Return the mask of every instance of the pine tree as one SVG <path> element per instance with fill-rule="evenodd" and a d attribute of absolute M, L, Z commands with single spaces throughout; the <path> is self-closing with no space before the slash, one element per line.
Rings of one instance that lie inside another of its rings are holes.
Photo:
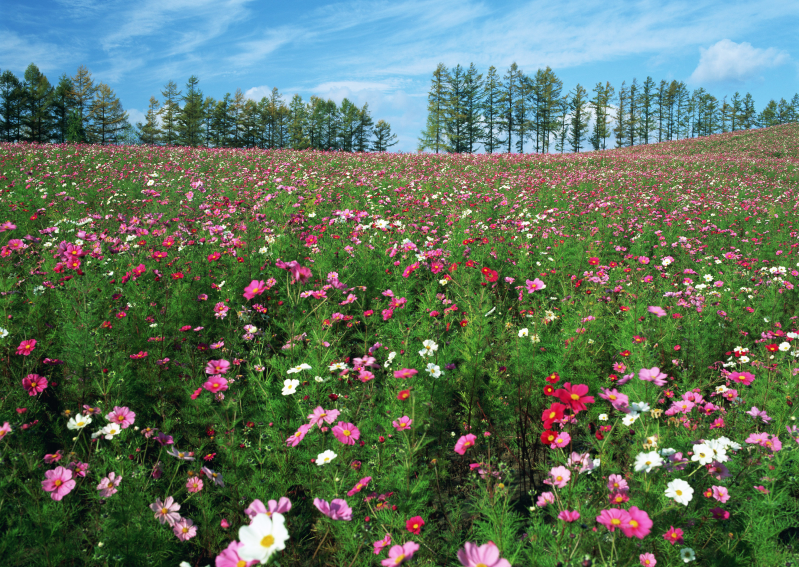
<path fill-rule="evenodd" d="M 257 147 L 259 139 L 259 123 L 260 121 L 258 113 L 257 103 L 250 99 L 246 99 L 244 103 L 240 118 L 241 142 L 241 146 L 247 148 Z"/>
<path fill-rule="evenodd" d="M 177 124 L 180 111 L 178 101 L 182 91 L 178 91 L 176 83 L 170 80 L 161 92 L 162 96 L 164 97 L 164 101 L 159 113 L 161 117 L 164 144 L 168 146 L 175 145 L 178 140 Z"/>
<path fill-rule="evenodd" d="M 430 90 L 428 94 L 428 113 L 426 126 L 419 140 L 418 150 L 432 149 L 437 154 L 446 148 L 445 136 L 446 130 L 446 111 L 449 94 L 448 90 L 449 76 L 448 70 L 443 63 L 439 63 L 433 74 Z"/>
<path fill-rule="evenodd" d="M 231 104 L 229 105 L 230 127 L 229 137 L 232 147 L 237 148 L 244 146 L 243 137 L 243 117 L 245 102 L 245 98 L 240 88 L 237 88 Z M 277 89 L 273 89 L 275 92 Z"/>
<path fill-rule="evenodd" d="M 564 153 L 569 132 L 569 125 L 567 120 L 569 107 L 570 103 L 569 96 L 568 94 L 559 100 L 558 110 L 559 114 L 559 120 L 558 125 L 554 132 L 556 136 L 556 148 L 559 153 Z"/>
<path fill-rule="evenodd" d="M 323 127 L 324 150 L 333 151 L 339 149 L 338 142 L 338 133 L 341 122 L 340 113 L 334 100 L 328 99 L 325 104 Z"/>
<path fill-rule="evenodd" d="M 626 81 L 623 81 L 619 90 L 618 103 L 615 119 L 616 125 L 613 131 L 616 138 L 616 147 L 618 148 L 625 147 L 625 135 L 627 131 L 628 102 L 629 98 L 629 91 L 626 86 Z"/>
<path fill-rule="evenodd" d="M 534 126 L 536 134 L 536 152 L 540 149 L 543 154 L 549 151 L 550 138 L 556 131 L 562 133 L 563 127 L 561 118 L 561 112 L 566 97 L 561 98 L 563 83 L 555 74 L 548 65 L 546 69 L 537 71 L 533 80 L 532 99 L 534 110 Z M 556 143 L 558 138 L 556 135 Z"/>
<path fill-rule="evenodd" d="M 145 118 L 145 124 L 139 123 L 135 124 L 139 131 L 139 138 L 142 144 L 149 145 L 155 145 L 159 144 L 162 138 L 162 134 L 158 122 L 158 109 L 160 105 L 159 101 L 152 95 L 149 100 L 149 106 Z"/>
<path fill-rule="evenodd" d="M 86 132 L 89 130 L 89 124 L 90 120 L 89 113 L 90 108 L 97 89 L 91 77 L 91 74 L 85 66 L 81 65 L 78 69 L 77 73 L 72 79 L 72 89 L 69 96 L 72 100 L 72 106 L 76 109 L 81 122 L 80 128 L 77 131 Z M 74 127 L 73 132 L 77 132 Z"/>
<path fill-rule="evenodd" d="M 799 92 L 793 96 L 791 101 L 792 113 L 792 121 L 799 122 Z"/>
<path fill-rule="evenodd" d="M 515 62 L 512 63 L 503 79 L 499 101 L 499 115 L 498 128 L 500 132 L 506 132 L 508 135 L 507 141 L 502 142 L 507 144 L 507 152 L 512 154 L 512 137 L 516 129 L 514 121 L 519 101 L 519 95 L 522 72 Z"/>
<path fill-rule="evenodd" d="M 25 113 L 22 121 L 24 138 L 28 141 L 40 143 L 49 142 L 51 137 L 50 109 L 53 89 L 45 75 L 43 75 L 35 64 L 31 63 L 26 70 L 24 76 L 24 103 Z"/>
<path fill-rule="evenodd" d="M 569 143 L 570 143 L 572 152 L 578 153 L 580 150 L 585 139 L 585 135 L 588 128 L 588 123 L 589 115 L 588 108 L 587 91 L 578 83 L 570 96 L 568 109 L 571 114 Z"/>
<path fill-rule="evenodd" d="M 87 134 L 84 126 L 84 122 L 81 116 L 78 108 L 72 108 L 68 118 L 66 141 L 72 143 L 85 143 L 87 140 Z"/>
<path fill-rule="evenodd" d="M 778 119 L 778 107 L 777 102 L 772 98 L 763 109 L 756 120 L 761 127 L 770 127 L 779 124 Z"/>
<path fill-rule="evenodd" d="M 636 78 L 634 78 L 630 86 L 628 100 L 627 131 L 627 142 L 630 147 L 634 146 L 637 139 L 637 135 L 638 125 L 640 120 L 639 101 L 640 90 Z"/>
<path fill-rule="evenodd" d="M 372 147 L 372 151 L 377 152 L 386 152 L 388 148 L 397 144 L 396 139 L 396 134 L 391 134 L 391 129 L 389 124 L 382 120 L 379 120 L 375 126 L 373 131 L 375 138 Z"/>
<path fill-rule="evenodd" d="M 792 108 L 790 104 L 785 98 L 781 98 L 778 104 L 777 113 L 777 120 L 779 124 L 784 124 L 792 121 Z"/>
<path fill-rule="evenodd" d="M 747 92 L 742 102 L 743 107 L 742 118 L 742 126 L 746 129 L 751 129 L 757 125 L 755 105 L 754 99 L 750 93 Z"/>
<path fill-rule="evenodd" d="M 648 75 L 640 89 L 638 105 L 640 111 L 638 129 L 638 137 L 644 144 L 648 144 L 652 133 L 656 128 L 655 116 L 656 98 L 657 94 L 655 81 Z"/>
<path fill-rule="evenodd" d="M 307 113 L 305 104 L 302 98 L 299 94 L 294 94 L 290 103 L 289 108 L 291 113 L 289 125 L 290 148 L 297 150 L 302 150 L 310 147 L 310 142 L 307 136 L 306 129 Z"/>
<path fill-rule="evenodd" d="M 341 126 L 338 133 L 340 142 L 339 148 L 346 152 L 352 152 L 354 144 L 355 136 L 357 130 L 360 122 L 360 117 L 359 108 L 345 97 L 342 101 L 340 109 L 341 121 Z"/>
<path fill-rule="evenodd" d="M 316 149 L 322 149 L 322 141 L 323 135 L 322 131 L 323 117 L 323 112 L 325 107 L 324 102 L 321 98 L 312 95 L 306 107 L 308 136 L 311 148 Z"/>
<path fill-rule="evenodd" d="M 9 142 L 19 141 L 20 137 L 21 123 L 23 112 L 24 94 L 23 85 L 11 71 L 7 70 L 0 75 L 0 98 L 2 102 L 0 106 L 3 117 L 2 123 L 0 123 L 0 139 Z"/>
<path fill-rule="evenodd" d="M 615 93 L 614 88 L 607 81 L 604 86 L 598 81 L 593 90 L 596 96 L 589 102 L 594 112 L 594 125 L 592 135 L 589 141 L 595 150 L 606 149 L 606 141 L 611 136 L 611 131 L 609 121 L 609 114 L 610 102 Z"/>
<path fill-rule="evenodd" d="M 356 138 L 354 151 L 360 152 L 364 152 L 368 151 L 369 145 L 369 139 L 371 138 L 372 130 L 374 123 L 368 109 L 368 103 L 364 103 L 363 107 L 359 110 L 359 123 L 358 128 L 356 131 Z"/>
<path fill-rule="evenodd" d="M 71 109 L 71 101 L 69 96 L 72 86 L 71 81 L 67 75 L 63 74 L 54 90 L 52 100 L 51 111 L 53 130 L 53 138 L 56 143 L 62 143 L 66 142 L 67 128 L 69 113 Z"/>
<path fill-rule="evenodd" d="M 200 146 L 203 141 L 202 135 L 203 111 L 203 92 L 197 88 L 199 80 L 195 75 L 191 75 L 186 84 L 187 91 L 186 95 L 182 97 L 183 107 L 178 113 L 176 122 L 177 138 L 177 143 L 183 145 L 195 147 Z"/>
<path fill-rule="evenodd" d="M 97 92 L 90 109 L 92 120 L 88 133 L 88 138 L 90 142 L 104 145 L 116 142 L 118 133 L 127 121 L 128 115 L 124 111 L 120 102 L 110 87 L 104 83 L 100 83 Z"/>
<path fill-rule="evenodd" d="M 500 113 L 500 109 L 501 83 L 495 67 L 490 66 L 488 72 L 483 89 L 482 103 L 483 127 L 481 140 L 487 153 L 492 154 L 505 142 L 496 135 L 499 127 Z"/>
<path fill-rule="evenodd" d="M 658 137 L 658 144 L 666 139 L 667 119 L 667 108 L 668 84 L 665 80 L 661 80 L 658 89 L 656 97 L 657 99 L 657 108 L 656 113 Z"/>
<path fill-rule="evenodd" d="M 464 77 L 464 113 L 466 117 L 465 124 L 466 131 L 465 135 L 466 143 L 466 151 L 469 153 L 474 153 L 482 135 L 481 116 L 481 107 L 483 99 L 483 87 L 482 74 L 478 73 L 474 63 L 471 63 Z"/>

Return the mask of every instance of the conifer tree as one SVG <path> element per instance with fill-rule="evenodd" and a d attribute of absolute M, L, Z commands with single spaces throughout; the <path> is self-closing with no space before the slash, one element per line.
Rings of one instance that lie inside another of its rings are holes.
<path fill-rule="evenodd" d="M 357 130 L 360 122 L 360 115 L 359 110 L 356 105 L 352 103 L 346 96 L 342 101 L 340 109 L 341 122 L 341 126 L 338 133 L 340 142 L 339 146 L 341 150 L 352 153 L 354 144 L 355 136 Z"/>
<path fill-rule="evenodd" d="M 90 120 L 89 113 L 90 108 L 97 89 L 91 77 L 91 74 L 85 66 L 81 65 L 78 69 L 77 73 L 72 79 L 72 89 L 70 93 L 73 108 L 77 111 L 81 124 L 78 131 L 84 132 L 88 131 L 89 124 Z M 73 134 L 76 129 L 73 128 Z"/>
<path fill-rule="evenodd" d="M 517 64 L 513 62 L 506 73 L 501 87 L 499 102 L 499 116 L 498 127 L 500 132 L 505 132 L 508 136 L 507 140 L 502 143 L 507 143 L 507 153 L 512 153 L 512 136 L 516 131 L 516 127 L 514 122 L 518 107 L 522 73 Z"/>
<path fill-rule="evenodd" d="M 322 131 L 324 105 L 324 101 L 319 97 L 312 95 L 306 107 L 308 135 L 311 149 L 321 149 L 323 136 Z"/>
<path fill-rule="evenodd" d="M 446 101 L 444 113 L 445 127 L 445 150 L 452 153 L 464 153 L 467 149 L 466 132 L 467 128 L 466 99 L 465 72 L 459 64 L 447 74 L 446 95 Z"/>
<path fill-rule="evenodd" d="M 178 134 L 177 127 L 180 110 L 177 100 L 178 101 L 182 91 L 178 91 L 176 83 L 170 80 L 161 92 L 164 99 L 163 105 L 159 111 L 161 117 L 163 137 L 162 137 L 164 144 L 168 146 L 175 145 L 178 140 Z"/>
<path fill-rule="evenodd" d="M 589 120 L 588 108 L 587 91 L 578 83 L 573 91 L 570 95 L 568 109 L 571 115 L 569 141 L 572 152 L 578 153 L 585 139 L 585 135 L 588 128 L 588 118 Z"/>
<path fill-rule="evenodd" d="M 656 127 L 655 115 L 656 109 L 657 86 L 653 78 L 648 75 L 640 89 L 638 105 L 639 111 L 638 138 L 644 144 L 648 144 L 651 136 Z"/>
<path fill-rule="evenodd" d="M 549 152 L 550 138 L 556 131 L 562 133 L 563 129 L 561 110 L 562 111 L 565 98 L 561 98 L 563 83 L 548 65 L 544 70 L 539 69 L 535 74 L 531 96 L 534 109 L 534 118 L 533 122 L 536 134 L 536 152 L 540 149 L 543 154 Z"/>
<path fill-rule="evenodd" d="M 629 94 L 627 103 L 628 105 L 628 114 L 626 119 L 627 133 L 627 142 L 630 147 L 634 146 L 637 139 L 637 131 L 640 118 L 638 105 L 639 93 L 640 90 L 636 79 L 634 78 L 630 86 Z"/>
<path fill-rule="evenodd" d="M 66 142 L 67 128 L 69 113 L 71 109 L 71 101 L 69 96 L 72 86 L 71 81 L 67 75 L 63 74 L 54 90 L 52 100 L 51 111 L 53 130 L 53 140 L 57 143 L 62 143 Z"/>
<path fill-rule="evenodd" d="M 742 124 L 743 128 L 748 129 L 755 127 L 757 123 L 754 99 L 750 93 L 747 92 L 742 102 L 743 110 L 742 115 Z"/>
<path fill-rule="evenodd" d="M 439 63 L 433 74 L 430 90 L 428 94 L 428 112 L 426 126 L 419 139 L 418 150 L 430 149 L 437 154 L 446 149 L 446 112 L 449 95 L 448 89 L 449 75 L 447 68 L 443 63 Z"/>
<path fill-rule="evenodd" d="M 658 89 L 656 97 L 656 114 L 658 137 L 658 143 L 662 142 L 665 138 L 666 133 L 667 115 L 667 102 L 668 84 L 665 80 L 661 80 Z"/>
<path fill-rule="evenodd" d="M 528 76 L 521 74 L 519 80 L 518 102 L 514 118 L 515 128 L 517 139 L 515 146 L 518 153 L 524 153 L 524 143 L 526 139 L 532 139 L 533 129 L 533 123 L 531 116 L 533 108 L 530 102 L 530 95 L 534 86 L 532 80 Z"/>
<path fill-rule="evenodd" d="M 13 142 L 20 139 L 21 124 L 23 112 L 24 94 L 23 84 L 19 80 L 11 71 L 7 70 L 0 74 L 0 111 L 4 117 L 0 125 L 0 139 L 7 142 Z"/>
<path fill-rule="evenodd" d="M 359 122 L 355 137 L 355 144 L 354 151 L 361 152 L 365 152 L 369 150 L 369 143 L 372 133 L 372 128 L 374 124 L 368 109 L 368 103 L 364 103 L 363 107 L 359 111 Z"/>
<path fill-rule="evenodd" d="M 741 117 L 742 109 L 742 102 L 740 97 L 740 93 L 736 91 L 733 96 L 731 102 L 731 114 L 730 118 L 731 122 L 731 131 L 736 131 L 740 126 Z"/>
<path fill-rule="evenodd" d="M 148 110 L 145 116 L 145 124 L 137 123 L 136 126 L 139 131 L 139 138 L 142 144 L 149 145 L 157 145 L 161 140 L 161 131 L 158 122 L 158 109 L 160 105 L 159 101 L 154 96 L 150 96 Z"/>
<path fill-rule="evenodd" d="M 615 118 L 616 125 L 613 130 L 613 132 L 616 138 L 616 147 L 618 148 L 625 147 L 625 135 L 627 131 L 628 102 L 629 98 L 629 91 L 626 85 L 626 81 L 623 81 L 618 94 L 618 103 Z"/>
<path fill-rule="evenodd" d="M 495 66 L 489 67 L 483 89 L 482 103 L 483 129 L 481 140 L 487 153 L 494 153 L 505 141 L 501 140 L 497 135 L 499 127 L 500 115 L 500 107 L 501 83 Z"/>
<path fill-rule="evenodd" d="M 562 154 L 565 150 L 569 132 L 569 124 L 567 120 L 568 116 L 568 111 L 570 103 L 569 96 L 568 94 L 560 99 L 557 109 L 558 113 L 558 124 L 554 130 L 556 141 L 556 150 Z"/>
<path fill-rule="evenodd" d="M 338 132 L 341 124 L 340 113 L 334 100 L 328 99 L 325 104 L 323 127 L 323 133 L 324 145 L 323 149 L 330 151 L 334 151 L 339 149 L 338 142 Z"/>
<path fill-rule="evenodd" d="M 88 138 L 90 142 L 105 145 L 111 143 L 116 143 L 118 134 L 127 121 L 128 115 L 123 109 L 121 103 L 109 86 L 100 82 L 90 110 L 92 121 L 88 131 Z"/>
<path fill-rule="evenodd" d="M 177 134 L 177 143 L 188 146 L 196 147 L 202 145 L 203 99 L 203 92 L 197 88 L 199 80 L 195 75 L 191 75 L 186 84 L 187 94 L 182 97 L 183 107 L 178 113 L 176 126 Z"/>
<path fill-rule="evenodd" d="M 237 148 L 243 146 L 243 132 L 244 128 L 243 121 L 244 108 L 246 100 L 240 88 L 237 88 L 232 102 L 229 106 L 230 125 L 230 130 L 229 137 L 232 147 Z"/>
<path fill-rule="evenodd" d="M 595 96 L 590 102 L 590 106 L 594 113 L 594 122 L 593 131 L 589 141 L 595 150 L 606 149 L 606 141 L 611 136 L 611 131 L 609 122 L 610 118 L 609 113 L 610 101 L 616 93 L 608 81 L 604 86 L 599 81 L 595 86 L 593 90 Z"/>
<path fill-rule="evenodd" d="M 464 106 L 463 111 L 465 115 L 465 126 L 466 130 L 465 135 L 466 144 L 465 149 L 468 153 L 474 153 L 482 136 L 481 115 L 481 107 L 484 95 L 483 88 L 482 74 L 479 74 L 475 66 L 472 62 L 464 77 Z"/>
<path fill-rule="evenodd" d="M 386 152 L 389 147 L 396 145 L 396 134 L 391 134 L 391 129 L 389 124 L 382 120 L 379 120 L 375 126 L 373 131 L 375 138 L 372 147 L 372 151 L 377 152 Z"/>
<path fill-rule="evenodd" d="M 222 100 L 217 101 L 213 113 L 213 133 L 214 147 L 221 148 L 230 146 L 230 132 L 231 126 L 230 107 L 232 103 L 231 93 L 227 92 Z"/>
<path fill-rule="evenodd" d="M 306 105 L 299 94 L 294 94 L 289 107 L 291 115 L 289 125 L 290 148 L 297 150 L 302 150 L 310 147 L 310 142 L 307 136 L 306 127 L 307 117 Z"/>
<path fill-rule="evenodd" d="M 42 74 L 36 65 L 31 63 L 26 70 L 24 76 L 24 103 L 25 111 L 22 121 L 24 140 L 40 143 L 49 142 L 52 128 L 50 117 L 50 109 L 53 89 L 46 76 Z"/>
<path fill-rule="evenodd" d="M 214 110 L 216 106 L 216 102 L 213 97 L 207 96 L 203 103 L 203 135 L 204 147 L 207 148 L 211 147 L 211 143 L 213 138 L 213 130 Z"/>
<path fill-rule="evenodd" d="M 777 120 L 779 124 L 784 124 L 792 121 L 792 116 L 793 116 L 791 104 L 784 98 L 781 98 L 778 104 L 777 113 Z"/>

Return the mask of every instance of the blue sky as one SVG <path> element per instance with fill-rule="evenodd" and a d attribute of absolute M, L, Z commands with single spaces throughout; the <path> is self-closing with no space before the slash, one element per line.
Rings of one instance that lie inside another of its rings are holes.
<path fill-rule="evenodd" d="M 340 102 L 345 96 L 359 106 L 368 101 L 373 118 L 389 121 L 400 142 L 391 150 L 414 151 L 426 118 L 426 98 L 433 70 L 440 61 L 449 67 L 474 63 L 484 75 L 491 64 L 503 74 L 514 60 L 527 75 L 550 65 L 569 91 L 579 82 L 589 91 L 599 81 L 609 81 L 616 87 L 634 77 L 685 81 L 691 89 L 701 86 L 719 98 L 737 91 L 752 93 L 759 111 L 769 99 L 790 98 L 799 91 L 799 4 L 796 0 L 761 2 L 726 0 L 645 0 L 638 2 L 608 0 L 532 1 L 414 0 L 321 2 L 310 0 L 270 1 L 256 0 L 0 0 L 0 70 L 10 69 L 21 78 L 28 63 L 35 62 L 53 84 L 64 71 L 72 77 L 81 63 L 87 66 L 96 82 L 106 82 L 120 98 L 133 123 L 142 120 L 150 96 L 157 96 L 170 79 L 183 89 L 189 75 L 198 75 L 203 93 L 218 99 L 238 88 L 257 101 L 276 85 L 287 101 L 297 92 L 307 101 L 312 94 Z"/>

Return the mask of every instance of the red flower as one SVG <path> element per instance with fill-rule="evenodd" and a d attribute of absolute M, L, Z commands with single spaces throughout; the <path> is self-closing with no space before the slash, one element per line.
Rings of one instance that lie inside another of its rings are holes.
<path fill-rule="evenodd" d="M 487 281 L 489 282 L 493 282 L 497 281 L 498 277 L 498 272 L 492 270 L 488 270 L 488 274 L 487 275 L 484 271 L 484 276 Z"/>
<path fill-rule="evenodd" d="M 571 408 L 574 413 L 587 410 L 586 403 L 594 403 L 594 397 L 586 395 L 589 389 L 587 385 L 579 384 L 572 386 L 570 382 L 566 382 L 563 389 L 556 390 L 555 394 L 562 402 Z"/>
<path fill-rule="evenodd" d="M 553 386 L 549 384 L 545 386 L 543 391 L 545 395 L 550 396 L 554 395 L 554 390 Z"/>
<path fill-rule="evenodd" d="M 775 343 L 773 344 L 766 345 L 766 349 L 770 352 L 777 352 L 779 348 L 778 346 L 779 345 Z"/>
<path fill-rule="evenodd" d="M 541 439 L 542 443 L 548 446 L 557 438 L 557 434 L 554 432 L 549 430 L 545 430 L 541 435 Z"/>
<path fill-rule="evenodd" d="M 544 379 L 551 384 L 554 384 L 558 382 L 560 378 L 559 374 L 556 371 L 551 374 Z"/>
<path fill-rule="evenodd" d="M 630 354 L 631 354 L 629 350 L 625 350 L 621 352 L 620 351 L 620 356 L 625 357 L 625 358 L 630 356 Z"/>
<path fill-rule="evenodd" d="M 548 429 L 556 422 L 560 422 L 563 418 L 566 407 L 565 405 L 557 403 L 552 403 L 551 406 L 542 413 L 543 426 Z"/>
<path fill-rule="evenodd" d="M 408 388 L 407 390 L 403 390 L 398 394 L 397 399 L 401 401 L 407 400 L 410 395 L 410 391 Z"/>
<path fill-rule="evenodd" d="M 424 520 L 420 516 L 416 516 L 406 521 L 406 527 L 409 532 L 418 535 L 421 529 L 425 524 Z"/>

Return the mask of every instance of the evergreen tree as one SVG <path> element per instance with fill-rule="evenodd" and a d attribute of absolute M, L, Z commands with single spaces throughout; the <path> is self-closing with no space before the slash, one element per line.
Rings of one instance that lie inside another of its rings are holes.
<path fill-rule="evenodd" d="M 69 115 L 67 127 L 67 134 L 66 141 L 73 143 L 85 143 L 87 140 L 87 135 L 84 126 L 84 121 L 81 117 L 80 112 L 78 108 L 72 108 Z"/>
<path fill-rule="evenodd" d="M 241 146 L 248 148 L 258 147 L 260 135 L 259 126 L 260 119 L 256 102 L 250 99 L 246 99 L 244 103 L 242 112 L 240 117 L 241 133 Z"/>
<path fill-rule="evenodd" d="M 182 91 L 178 91 L 176 83 L 170 80 L 161 92 L 164 99 L 163 105 L 159 111 L 161 118 L 163 135 L 162 136 L 163 142 L 168 146 L 175 145 L 178 140 L 178 133 L 177 128 L 180 111 L 178 101 Z"/>
<path fill-rule="evenodd" d="M 308 136 L 311 148 L 316 149 L 322 149 L 323 131 L 322 133 L 324 111 L 326 107 L 324 101 L 319 97 L 312 95 L 306 107 Z"/>
<path fill-rule="evenodd" d="M 742 114 L 742 127 L 746 129 L 751 129 L 757 125 L 755 105 L 754 99 L 750 93 L 747 92 L 742 102 L 743 109 Z"/>
<path fill-rule="evenodd" d="M 781 98 L 778 104 L 777 113 L 777 120 L 779 124 L 784 124 L 793 121 L 792 106 L 783 98 Z"/>
<path fill-rule="evenodd" d="M 232 102 L 229 106 L 230 125 L 229 138 L 232 147 L 237 148 L 244 146 L 243 137 L 243 131 L 244 129 L 243 118 L 245 102 L 245 98 L 240 88 L 237 88 Z"/>
<path fill-rule="evenodd" d="M 0 123 L 0 139 L 8 142 L 12 142 L 20 140 L 22 116 L 23 115 L 24 93 L 24 89 L 23 85 L 11 71 L 7 70 L 0 75 L 0 106 L 3 117 L 2 123 Z"/>
<path fill-rule="evenodd" d="M 382 120 L 379 120 L 375 126 L 373 131 L 375 138 L 372 147 L 372 151 L 377 152 L 386 152 L 388 148 L 396 144 L 396 134 L 391 134 L 391 129 L 389 124 Z"/>
<path fill-rule="evenodd" d="M 556 139 L 556 148 L 559 153 L 564 153 L 569 132 L 569 125 L 567 120 L 568 116 L 568 111 L 570 104 L 569 96 L 568 94 L 561 99 L 559 99 L 558 112 L 559 120 L 558 125 L 554 131 Z"/>
<path fill-rule="evenodd" d="M 779 124 L 778 117 L 778 106 L 775 100 L 771 99 L 760 113 L 757 119 L 758 124 L 762 127 L 770 127 Z"/>
<path fill-rule="evenodd" d="M 499 115 L 498 128 L 500 132 L 506 132 L 508 136 L 507 140 L 502 143 L 507 143 L 507 152 L 512 154 L 512 137 L 516 129 L 514 121 L 519 103 L 522 72 L 514 61 L 509 68 L 502 83 L 499 101 Z"/>
<path fill-rule="evenodd" d="M 116 143 L 122 145 L 139 145 L 141 141 L 135 128 L 126 120 L 123 124 L 118 133 Z"/>
<path fill-rule="evenodd" d="M 628 101 L 628 115 L 626 120 L 627 124 L 627 142 L 630 147 L 634 146 L 637 138 L 638 125 L 640 120 L 638 103 L 639 101 L 639 92 L 640 90 L 636 79 L 634 78 L 630 86 Z"/>
<path fill-rule="evenodd" d="M 354 146 L 355 136 L 360 123 L 360 112 L 356 105 L 352 103 L 348 98 L 343 98 L 340 109 L 341 122 L 341 126 L 339 130 L 338 135 L 340 142 L 339 146 L 341 150 L 348 152 L 352 152 Z"/>
<path fill-rule="evenodd" d="M 119 132 L 127 121 L 128 115 L 124 111 L 120 102 L 108 85 L 100 83 L 90 109 L 92 121 L 88 131 L 88 140 L 93 143 L 99 143 L 103 145 L 115 143 Z"/>
<path fill-rule="evenodd" d="M 496 135 L 499 128 L 500 111 L 501 84 L 495 66 L 489 67 L 487 76 L 484 84 L 481 109 L 483 117 L 483 128 L 481 140 L 487 153 L 492 154 L 505 142 Z"/>
<path fill-rule="evenodd" d="M 158 122 L 158 109 L 160 105 L 159 101 L 154 96 L 150 96 L 148 110 L 145 116 L 146 123 L 137 123 L 136 126 L 139 131 L 139 138 L 142 144 L 149 145 L 158 145 L 162 138 L 162 134 Z"/>
<path fill-rule="evenodd" d="M 626 81 L 623 81 L 619 90 L 618 103 L 615 119 L 616 125 L 613 130 L 613 132 L 616 138 L 616 147 L 618 148 L 625 147 L 625 135 L 627 131 L 628 102 L 629 100 L 629 91 L 626 85 Z"/>
<path fill-rule="evenodd" d="M 731 103 L 731 113 L 730 117 L 731 127 L 731 131 L 736 131 L 740 126 L 742 110 L 742 101 L 740 95 L 738 91 L 736 91 L 732 98 Z"/>
<path fill-rule="evenodd" d="M 656 107 L 657 87 L 655 82 L 649 75 L 641 86 L 638 104 L 640 111 L 640 118 L 638 128 L 638 137 L 644 144 L 648 144 L 652 133 L 656 128 L 656 123 L 655 119 Z"/>
<path fill-rule="evenodd" d="M 447 76 L 446 94 L 447 98 L 444 112 L 445 120 L 445 150 L 453 153 L 462 153 L 467 150 L 466 135 L 467 122 L 466 105 L 465 73 L 459 63 Z"/>
<path fill-rule="evenodd" d="M 611 134 L 609 108 L 610 110 L 610 102 L 615 93 L 614 88 L 607 81 L 603 87 L 602 82 L 598 82 L 593 89 L 595 96 L 590 102 L 590 106 L 594 112 L 594 125 L 592 134 L 589 140 L 595 150 L 606 149 L 606 143 Z"/>
<path fill-rule="evenodd" d="M 517 153 L 524 153 L 524 141 L 527 139 L 532 139 L 534 133 L 532 116 L 533 107 L 529 100 L 534 87 L 533 81 L 528 76 L 521 74 L 519 80 L 518 103 L 516 107 L 516 112 L 514 117 L 515 131 L 517 135 L 516 147 Z"/>
<path fill-rule="evenodd" d="M 87 132 L 89 128 L 90 117 L 88 113 L 97 89 L 91 77 L 91 74 L 85 66 L 81 65 L 78 69 L 77 73 L 72 79 L 72 88 L 70 94 L 72 105 L 77 111 L 81 121 L 80 128 L 72 128 L 73 135 L 82 132 Z M 81 141 L 85 141 L 84 137 Z"/>
<path fill-rule="evenodd" d="M 661 80 L 658 89 L 656 97 L 656 116 L 658 136 L 658 143 L 659 143 L 665 140 L 667 135 L 667 110 L 668 84 L 665 80 Z"/>
<path fill-rule="evenodd" d="M 356 138 L 354 151 L 360 152 L 364 152 L 368 151 L 370 138 L 372 133 L 372 128 L 374 124 L 368 109 L 368 103 L 364 103 L 363 107 L 359 110 L 359 124 L 355 134 Z"/>
<path fill-rule="evenodd" d="M 293 150 L 302 150 L 307 148 L 311 145 L 306 133 L 306 128 L 307 116 L 306 105 L 299 94 L 294 94 L 289 106 L 290 112 L 289 130 L 290 146 Z"/>
<path fill-rule="evenodd" d="M 578 153 L 585 139 L 586 132 L 588 128 L 588 123 L 589 115 L 588 108 L 587 91 L 578 83 L 570 96 L 569 104 L 568 108 L 571 114 L 569 144 L 570 142 L 572 152 Z"/>
<path fill-rule="evenodd" d="M 24 76 L 24 104 L 25 112 L 22 119 L 23 133 L 25 139 L 30 142 L 45 143 L 50 141 L 52 126 L 50 118 L 50 109 L 53 93 L 53 89 L 45 75 L 43 75 L 35 64 L 31 63 L 26 70 Z"/>
<path fill-rule="evenodd" d="M 324 150 L 333 151 L 339 149 L 337 141 L 338 139 L 338 133 L 340 126 L 340 114 L 335 101 L 328 99 L 325 104 L 323 127 Z"/>
<path fill-rule="evenodd" d="M 544 70 L 538 70 L 533 81 L 533 87 L 531 96 L 534 109 L 534 126 L 536 134 L 536 152 L 540 149 L 543 154 L 549 151 L 550 138 L 556 131 L 562 133 L 563 129 L 561 113 L 566 97 L 561 98 L 563 83 L 555 74 L 548 65 Z"/>
<path fill-rule="evenodd" d="M 216 106 L 216 100 L 209 96 L 205 98 L 203 105 L 203 133 L 202 135 L 205 148 L 210 148 L 213 137 L 213 130 L 214 110 Z"/>
<path fill-rule="evenodd" d="M 792 121 L 799 122 L 799 92 L 793 96 L 791 101 L 792 113 L 792 117 L 793 115 Z"/>
<path fill-rule="evenodd" d="M 178 113 L 176 122 L 177 138 L 177 143 L 183 145 L 195 147 L 200 146 L 203 141 L 202 131 L 203 119 L 203 92 L 197 88 L 199 80 L 195 75 L 189 77 L 186 85 L 187 93 L 181 100 L 184 102 L 183 107 Z"/>
<path fill-rule="evenodd" d="M 674 108 L 674 114 L 675 120 L 672 132 L 674 139 L 685 138 L 690 137 L 690 126 L 694 111 L 694 105 L 687 86 L 684 82 L 675 82 L 673 99 L 671 102 Z"/>
<path fill-rule="evenodd" d="M 232 104 L 231 93 L 226 93 L 222 100 L 218 101 L 213 111 L 213 135 L 214 147 L 221 148 L 230 146 L 230 137 L 231 123 L 230 108 Z"/>
<path fill-rule="evenodd" d="M 71 101 L 69 95 L 72 85 L 71 81 L 67 75 L 63 74 L 54 90 L 52 100 L 51 109 L 51 113 L 53 129 L 53 138 L 56 143 L 62 143 L 66 142 L 68 118 L 71 107 Z"/>
<path fill-rule="evenodd" d="M 450 80 L 448 71 L 444 63 L 439 63 L 433 74 L 430 90 L 428 94 L 428 113 L 426 126 L 419 140 L 418 150 L 432 149 L 437 154 L 446 149 L 445 137 L 447 122 L 447 103 L 449 98 L 448 85 Z"/>
<path fill-rule="evenodd" d="M 729 130 L 731 115 L 731 105 L 727 101 L 727 97 L 725 96 L 722 102 L 720 109 L 720 122 L 721 132 L 724 133 L 731 131 Z"/>
<path fill-rule="evenodd" d="M 465 122 L 465 129 L 466 150 L 469 154 L 475 152 L 482 136 L 481 115 L 481 108 L 484 94 L 483 87 L 482 74 L 478 73 L 474 63 L 471 63 L 464 77 L 464 106 L 463 110 L 466 117 Z"/>

